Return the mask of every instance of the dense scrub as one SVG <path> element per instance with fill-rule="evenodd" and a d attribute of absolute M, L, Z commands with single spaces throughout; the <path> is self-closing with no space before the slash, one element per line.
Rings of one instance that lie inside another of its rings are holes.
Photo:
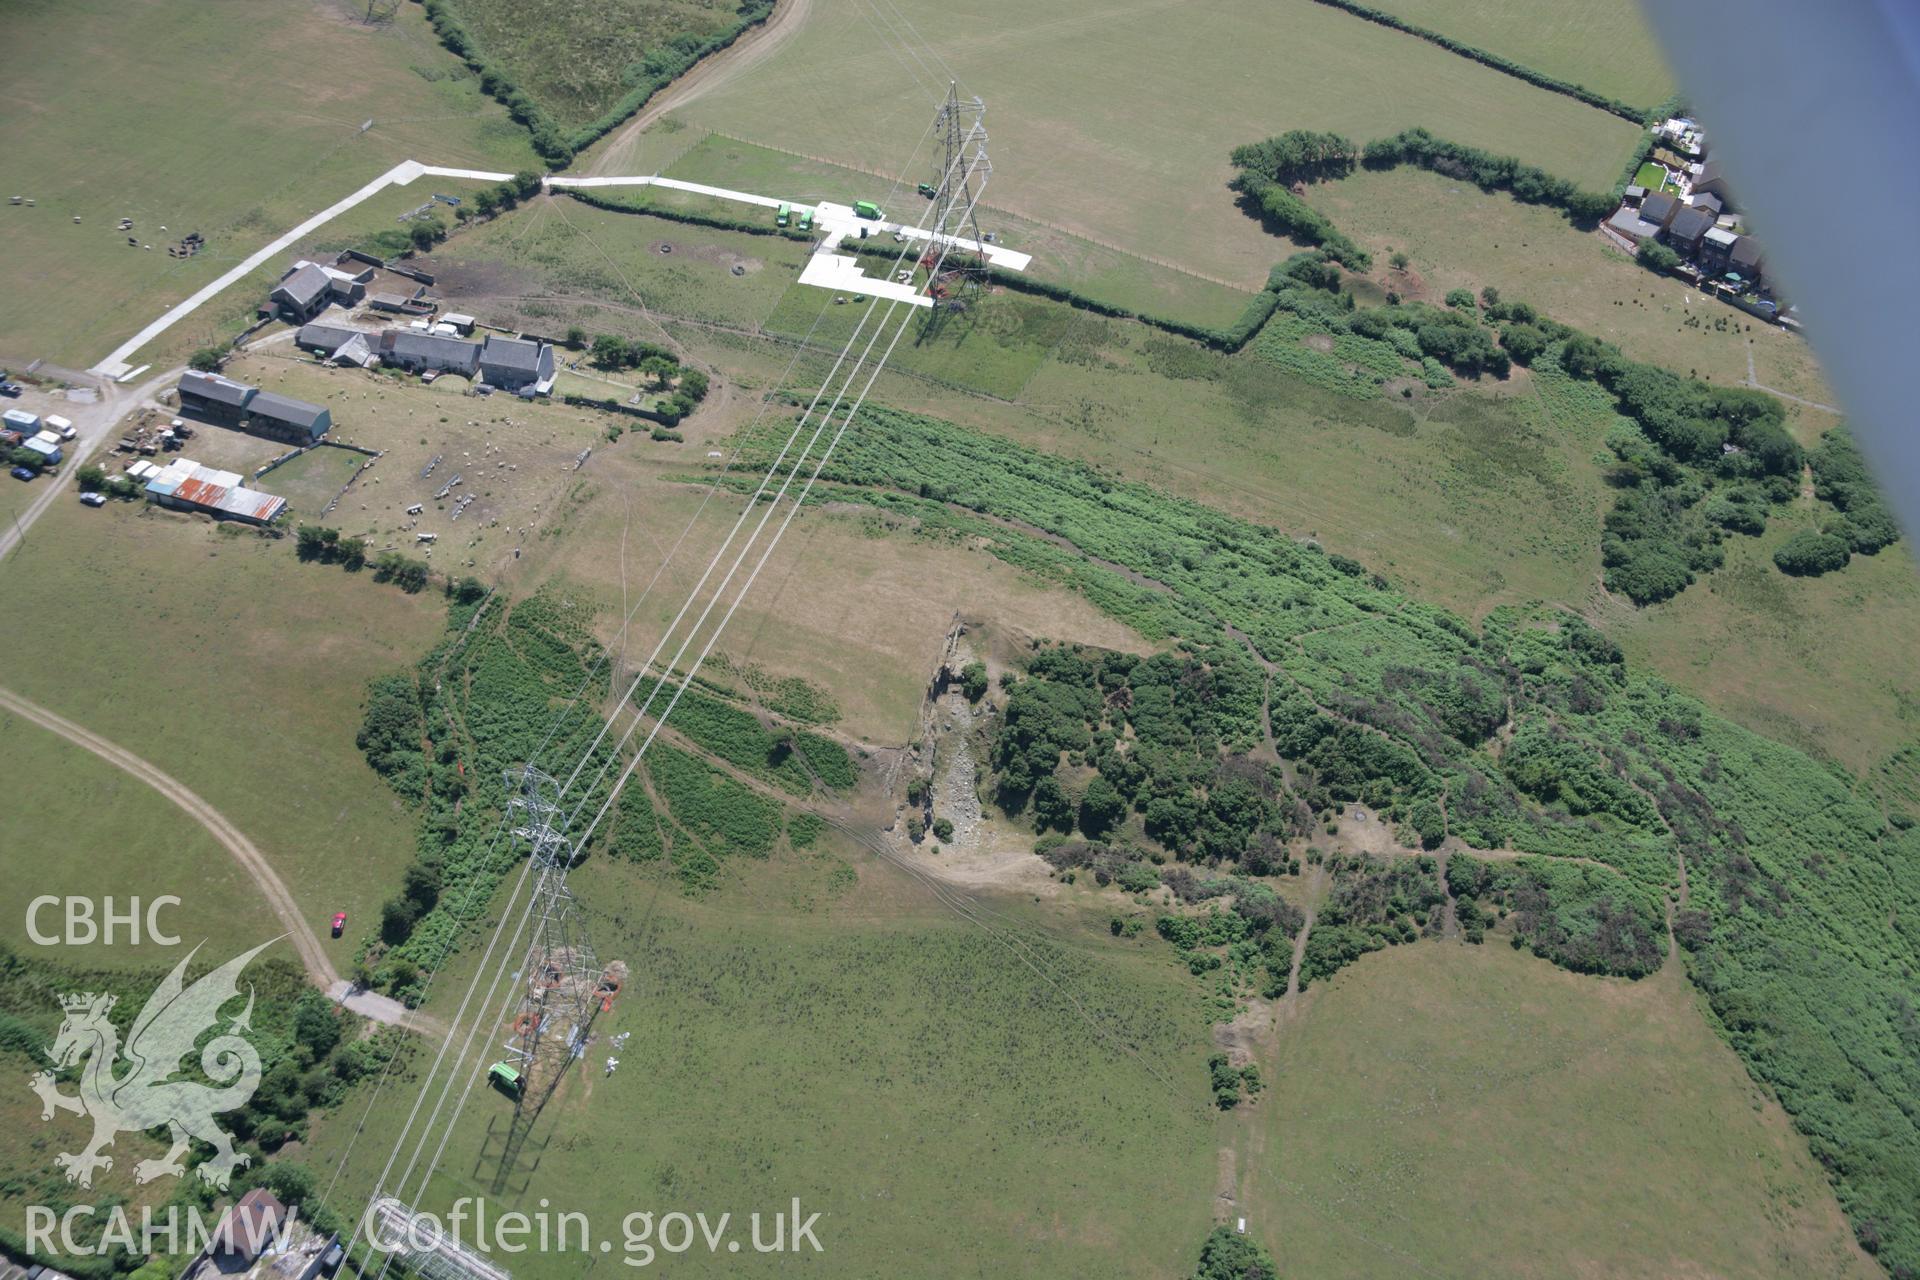
<path fill-rule="evenodd" d="M 1831 1172 L 1843 1206 L 1889 1267 L 1920 1267 L 1920 1026 L 1912 995 L 1920 959 L 1920 836 L 1911 820 L 1889 821 L 1867 792 L 1838 770 L 1724 720 L 1657 679 L 1629 668 L 1617 646 L 1576 617 L 1547 609 L 1498 609 L 1480 628 L 1407 598 L 1365 568 L 1275 531 L 1015 444 L 914 415 L 869 407 L 826 469 L 813 501 L 862 502 L 914 516 L 919 537 L 963 539 L 1026 571 L 1069 587 L 1148 637 L 1166 637 L 1191 651 L 1176 660 L 1211 678 L 1210 652 L 1238 646 L 1269 661 L 1274 743 L 1283 756 L 1304 761 L 1331 736 L 1363 734 L 1383 744 L 1378 756 L 1346 753 L 1304 780 L 1330 797 L 1357 792 L 1411 832 L 1419 804 L 1444 801 L 1444 833 L 1474 847 L 1536 856 L 1512 865 L 1530 884 L 1486 885 L 1475 901 L 1481 923 L 1503 903 L 1525 944 L 1570 967 L 1645 972 L 1663 898 L 1677 897 L 1682 856 L 1690 894 L 1674 915 L 1690 974 L 1753 1075 L 1773 1088 Z M 1056 710 L 1061 734 L 1094 747 L 1088 703 L 1077 694 Z M 1531 743 L 1514 777 L 1489 723 Z M 1733 433 L 1743 400 L 1711 401 L 1735 409 L 1705 428 Z"/>
<path fill-rule="evenodd" d="M 1333 876 L 1333 887 L 1310 932 L 1301 965 L 1300 984 L 1302 988 L 1331 975 L 1368 952 L 1438 934 L 1443 924 L 1445 898 L 1434 859 L 1425 856 L 1414 859 L 1388 860 L 1365 857 L 1336 857 L 1326 863 Z"/>
<path fill-rule="evenodd" d="M 458 0 L 420 0 L 440 42 L 479 77 L 483 91 L 503 104 L 515 122 L 529 130 L 535 151 L 557 168 L 640 110 L 652 96 L 710 54 L 725 49 L 749 29 L 766 21 L 773 11 L 773 0 L 741 0 L 734 22 L 710 34 L 683 33 L 665 41 L 626 69 L 621 77 L 627 91 L 595 120 L 568 130 L 549 107 L 524 88 L 493 52 L 484 50 L 458 14 Z"/>

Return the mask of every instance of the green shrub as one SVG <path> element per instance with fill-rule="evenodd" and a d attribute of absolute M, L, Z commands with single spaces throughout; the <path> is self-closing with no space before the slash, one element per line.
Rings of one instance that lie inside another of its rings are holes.
<path fill-rule="evenodd" d="M 1851 553 L 1846 539 L 1832 534 L 1803 530 L 1794 534 L 1773 553 L 1774 562 L 1783 572 L 1796 576 L 1818 576 L 1844 567 L 1850 558 Z"/>

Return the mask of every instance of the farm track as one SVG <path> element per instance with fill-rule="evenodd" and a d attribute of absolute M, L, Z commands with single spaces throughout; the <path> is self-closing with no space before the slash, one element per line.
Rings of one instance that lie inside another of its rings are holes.
<path fill-rule="evenodd" d="M 385 1023 L 409 1025 L 438 1034 L 436 1021 L 415 1014 L 409 1021 L 405 1007 L 385 998 L 352 991 L 351 985 L 336 972 L 320 939 L 304 917 L 290 891 L 255 844 L 213 805 L 143 758 L 8 689 L 0 688 L 0 708 L 18 715 L 84 749 L 149 786 L 198 822 L 245 870 L 284 929 L 310 980 L 356 1013 Z"/>
<path fill-rule="evenodd" d="M 615 161 L 625 159 L 634 139 L 671 111 L 686 106 L 710 90 L 721 87 L 768 58 L 796 34 L 812 10 L 814 0 L 778 0 L 767 21 L 729 47 L 704 60 L 672 84 L 612 135 L 598 155 L 587 167 L 588 176 L 606 176 L 617 171 Z"/>

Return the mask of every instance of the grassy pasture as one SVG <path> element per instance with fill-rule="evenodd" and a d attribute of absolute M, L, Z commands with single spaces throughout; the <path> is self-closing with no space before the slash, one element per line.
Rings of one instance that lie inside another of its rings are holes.
<path fill-rule="evenodd" d="M 1640 612 L 1610 602 L 1598 592 L 1598 523 L 1608 503 L 1603 438 L 1615 415 L 1602 399 L 1546 396 L 1524 370 L 1504 383 L 1359 401 L 1268 366 L 1255 352 L 1229 358 L 1133 324 L 1082 314 L 1043 300 L 1000 295 L 937 344 L 902 343 L 873 401 L 936 413 L 1086 461 L 1322 542 L 1381 570 L 1421 597 L 1475 615 L 1499 603 L 1546 599 L 1591 612 L 1658 670 L 1759 730 L 1809 745 L 1863 769 L 1912 735 L 1904 666 L 1885 649 L 1900 628 L 1832 628 L 1815 600 L 1851 598 L 1872 577 L 1875 611 L 1899 620 L 1913 608 L 1898 548 L 1827 579 L 1785 581 L 1766 559 L 1772 544 L 1749 551 L 1736 538 L 1727 570 L 1672 602 Z M 1321 203 L 1388 183 L 1341 215 L 1429 198 L 1461 201 L 1461 224 L 1489 229 L 1447 246 L 1374 234 L 1377 247 L 1408 245 L 1427 292 L 1490 283 L 1622 344 L 1629 353 L 1732 382 L 1744 376 L 1749 348 L 1761 381 L 1814 399 L 1822 395 L 1817 366 L 1800 340 L 1764 325 L 1736 334 L 1687 325 L 1687 293 L 1568 228 L 1559 216 L 1469 189 L 1454 194 L 1434 175 L 1405 170 L 1318 187 Z M 664 259 L 624 227 L 648 220 L 608 213 L 591 225 L 572 207 L 568 214 L 610 253 L 627 244 L 632 290 L 660 306 L 653 315 L 701 357 L 754 394 L 782 373 L 791 351 L 671 318 L 681 302 L 673 274 L 694 267 Z M 733 313 L 737 326 L 797 339 L 820 317 L 813 341 L 836 351 L 856 312 L 796 284 L 757 322 L 751 306 Z M 547 244 L 538 209 L 458 237 L 441 257 L 484 250 L 512 262 L 520 244 Z M 552 293 L 593 294 L 607 310 L 587 321 L 651 337 L 622 283 L 588 275 Z M 751 411 L 702 410 L 688 443 L 711 449 Z M 1730 603 L 1748 579 L 1770 595 L 1807 602 L 1786 615 Z M 545 295 L 544 264 L 528 260 L 501 292 Z M 1469 266 L 1449 275 L 1426 258 L 1465 247 Z M 600 552 L 588 577 L 617 588 L 617 561 Z M 1832 417 L 1806 409 L 1798 427 L 1809 442 Z M 1597 277 L 1634 305 L 1612 306 L 1588 292 Z M 711 232 L 741 252 L 772 238 Z M 912 687 L 904 683 L 879 701 L 901 708 Z M 606 517 L 598 547 L 619 536 L 617 517 Z M 770 270 L 726 286 L 777 282 Z M 1760 673 L 1807 672 L 1814 684 Z M 1519 235 L 1522 252 L 1495 250 Z"/>
<path fill-rule="evenodd" d="M 1633 0 L 1604 0 L 1600 3 L 1539 5 L 1506 0 L 1369 0 L 1372 5 L 1403 20 L 1507 58 L 1541 72 L 1638 106 L 1652 107 L 1668 98 L 1675 89 L 1675 79 L 1651 30 Z"/>
<path fill-rule="evenodd" d="M 0 866 L 14 888 L 15 906 L 0 916 L 0 941 L 24 955 L 42 953 L 63 962 L 113 966 L 176 962 L 185 951 L 153 944 L 144 933 L 137 947 L 120 938 L 112 945 L 40 947 L 28 935 L 25 906 L 29 898 L 45 895 L 100 898 L 110 893 L 124 912 L 129 896 L 177 895 L 182 903 L 162 910 L 159 923 L 189 948 L 205 940 L 231 954 L 280 934 L 278 923 L 239 864 L 198 823 L 145 783 L 35 723 L 9 713 L 0 713 L 0 751 L 11 763 L 5 847 Z M 42 934 L 61 932 L 59 907 L 42 912 L 38 925 Z"/>
<path fill-rule="evenodd" d="M 681 34 L 709 36 L 737 22 L 736 6 L 725 0 L 623 0 L 582 6 L 575 0 L 458 0 L 453 6 L 487 57 L 496 62 L 564 128 L 572 129 L 598 118 L 629 90 L 623 74 L 652 52 Z"/>
<path fill-rule="evenodd" d="M 534 163 L 525 135 L 436 42 L 416 5 L 402 4 L 392 24 L 371 29 L 352 20 L 365 6 L 327 3 L 267 5 L 225 0 L 187 6 L 33 0 L 10 6 L 0 69 L 9 108 L 0 115 L 0 135 L 15 193 L 37 198 L 37 208 L 1 207 L 9 253 L 0 275 L 9 303 L 0 319 L 0 349 L 10 361 L 42 356 L 77 368 L 92 364 L 124 337 L 276 235 L 404 159 L 511 171 Z M 190 261 L 168 257 L 163 249 L 197 228 L 209 246 Z M 128 215 L 151 252 L 130 248 L 114 225 Z M 431 194 L 423 182 L 405 190 L 417 204 Z"/>
<path fill-rule="evenodd" d="M 998 927 L 1018 930 L 1039 973 L 1017 961 L 992 938 L 941 910 L 916 883 L 862 859 L 856 886 L 844 887 L 842 851 L 825 842 L 820 855 L 776 855 L 709 900 L 686 900 L 652 868 L 591 862 L 575 874 L 599 954 L 629 962 L 633 979 L 597 1035 L 636 1030 L 613 1077 L 599 1070 L 605 1048 L 590 1049 L 588 1069 L 561 1088 L 534 1140 L 544 1151 L 521 1208 L 557 1187 L 618 1250 L 620 1218 L 634 1210 L 732 1212 L 737 1222 L 796 1197 L 821 1214 L 822 1255 L 805 1257 L 832 1274 L 882 1274 L 904 1266 L 939 1274 L 1162 1277 L 1184 1264 L 1207 1223 L 1215 1127 L 1202 1098 L 1206 1033 L 1186 975 L 1155 948 L 1124 949 L 1039 925 L 1016 905 L 990 903 Z M 502 1098 L 483 1091 L 471 1098 L 424 1201 L 442 1208 L 455 1196 L 486 1189 L 490 1167 L 473 1177 L 484 1130 L 504 1117 Z M 703 1249 L 670 1260 L 676 1274 L 733 1274 L 784 1265 L 748 1252 L 708 1258 Z M 389 1144 L 369 1141 L 356 1147 L 340 1190 L 364 1194 Z M 321 1125 L 308 1158 L 330 1171 L 348 1134 L 345 1122 Z M 522 1255 L 514 1270 L 532 1277 L 579 1274 L 579 1258 Z M 396 1088 L 379 1097 L 368 1133 L 393 1132 L 411 1098 Z M 356 1119 L 365 1102 L 356 1096 L 341 1112 Z"/>
<path fill-rule="evenodd" d="M 1132 309 L 1222 326 L 1233 322 L 1251 299 L 1246 290 L 1168 264 L 1165 253 L 1154 250 L 1158 262 L 1008 211 L 996 204 L 997 189 L 992 189 L 979 214 L 982 229 L 1001 243 L 1034 255 L 1029 271 L 1037 278 L 1067 283 L 1099 299 Z M 798 201 L 874 199 L 894 221 L 916 222 L 925 208 L 914 184 L 932 176 L 940 161 L 923 150 L 913 158 L 918 167 L 902 171 L 903 160 L 879 166 L 889 177 L 712 133 L 679 154 L 664 172 L 671 177 L 768 195 L 788 196 Z M 742 205 L 722 205 L 739 215 Z"/>
<path fill-rule="evenodd" d="M 514 548 L 550 526 L 573 482 L 573 462 L 583 448 L 606 445 L 604 414 L 547 402 L 527 402 L 500 395 L 485 399 L 466 396 L 466 381 L 451 376 L 426 386 L 413 377 L 376 375 L 348 369 L 329 370 L 295 354 L 291 346 L 277 346 L 231 361 L 228 374 L 283 394 L 330 405 L 341 440 L 386 452 L 322 521 L 319 514 L 362 458 L 345 450 L 319 449 L 262 478 L 259 487 L 288 496 L 299 521 L 321 523 L 367 539 L 373 552 L 391 548 L 415 555 L 421 531 L 439 535 L 425 557 L 440 573 L 489 575 L 512 558 Z M 454 506 L 467 495 L 475 498 L 454 520 Z M 458 475 L 463 481 L 444 497 L 436 496 Z M 436 455 L 442 459 L 429 477 L 421 474 Z M 414 503 L 426 508 L 418 518 L 405 513 Z"/>
<path fill-rule="evenodd" d="M 1280 253 L 1226 192 L 1230 148 L 1252 138 L 1294 127 L 1335 129 L 1365 140 L 1421 123 L 1443 136 L 1509 153 L 1592 187 L 1611 183 L 1634 136 L 1633 125 L 1399 34 L 1305 0 L 1177 7 L 1161 1 L 1036 17 L 1015 0 L 985 0 L 958 22 L 951 10 L 920 0 L 905 0 L 900 9 L 965 87 L 987 100 L 996 156 L 989 203 L 1010 213 L 1249 287 L 1257 286 Z M 677 113 L 687 124 L 869 170 L 895 173 L 914 156 L 947 72 L 928 80 L 857 3 L 817 0 L 803 28 L 764 61 L 717 85 Z M 608 155 L 609 172 L 627 172 L 620 155 Z"/>
<path fill-rule="evenodd" d="M 413 597 L 333 569 L 297 563 L 289 542 L 223 532 L 202 518 L 118 502 L 98 511 L 63 502 L 56 504 L 0 567 L 0 587 L 10 606 L 0 613 L 0 641 L 25 658 L 10 666 L 7 685 L 158 765 L 219 809 L 270 858 L 308 917 L 322 926 L 334 910 L 349 910 L 355 933 L 371 924 L 413 849 L 413 825 L 353 747 L 366 681 L 391 669 L 395 655 L 423 652 L 443 625 L 438 595 Z M 87 877 L 97 892 L 117 889 L 117 857 Z M 41 820 L 15 816 L 8 827 L 32 836 Z M 208 871 L 209 885 L 223 884 L 225 854 Z"/>
<path fill-rule="evenodd" d="M 644 318 L 649 312 L 755 330 L 775 308 L 805 263 L 805 242 L 719 230 L 640 214 L 615 213 L 557 197 L 538 202 L 532 209 L 461 232 L 437 250 L 433 259 L 442 283 L 473 314 L 489 322 L 519 316 L 524 323 L 557 333 L 576 320 L 593 332 L 615 332 L 659 343 L 661 332 Z M 577 302 L 598 303 L 606 309 L 596 317 L 581 317 L 573 309 Z M 746 206 L 727 205 L 729 216 L 747 216 Z"/>
<path fill-rule="evenodd" d="M 858 739 L 896 745 L 908 737 L 954 617 L 985 618 L 1029 634 L 1139 650 L 1141 640 L 1070 592 L 1033 582 L 985 556 L 955 555 L 952 547 L 913 536 L 889 537 L 871 514 L 830 509 L 805 511 L 795 521 L 729 625 L 717 653 L 777 676 L 801 675 L 825 688 L 843 712 L 837 726 Z M 636 665 L 652 650 L 740 513 L 741 497 L 720 493 L 702 510 L 707 478 L 693 465 L 710 444 L 726 448 L 704 413 L 692 418 L 686 446 L 623 445 L 595 457 L 586 486 L 568 503 L 564 536 L 534 540 L 508 580 L 518 594 L 548 582 L 594 604 L 601 640 Z M 638 605 L 633 622 L 622 637 L 619 620 Z M 787 427 L 770 419 L 761 435 Z"/>
<path fill-rule="evenodd" d="M 1300 1016 L 1280 1029 L 1274 1083 L 1250 1116 L 1240 1184 L 1251 1231 L 1271 1245 L 1283 1274 L 1335 1278 L 1379 1275 L 1872 1277 L 1882 1273 L 1857 1247 L 1819 1168 L 1780 1110 L 1749 1082 L 1732 1052 L 1709 1031 L 1682 976 L 1671 966 L 1638 983 L 1573 976 L 1502 946 L 1420 944 L 1369 957 L 1308 997 Z"/>

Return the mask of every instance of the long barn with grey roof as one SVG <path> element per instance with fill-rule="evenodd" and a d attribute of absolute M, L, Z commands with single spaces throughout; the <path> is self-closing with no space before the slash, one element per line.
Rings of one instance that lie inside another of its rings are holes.
<path fill-rule="evenodd" d="M 330 412 L 326 407 L 265 391 L 257 391 L 247 404 L 247 426 L 250 431 L 297 444 L 309 444 L 320 439 L 331 426 Z"/>
<path fill-rule="evenodd" d="M 473 377 L 479 364 L 481 347 L 479 343 L 407 330 L 389 329 L 382 332 L 378 346 L 378 353 L 384 363 L 414 372 L 439 371 Z"/>

